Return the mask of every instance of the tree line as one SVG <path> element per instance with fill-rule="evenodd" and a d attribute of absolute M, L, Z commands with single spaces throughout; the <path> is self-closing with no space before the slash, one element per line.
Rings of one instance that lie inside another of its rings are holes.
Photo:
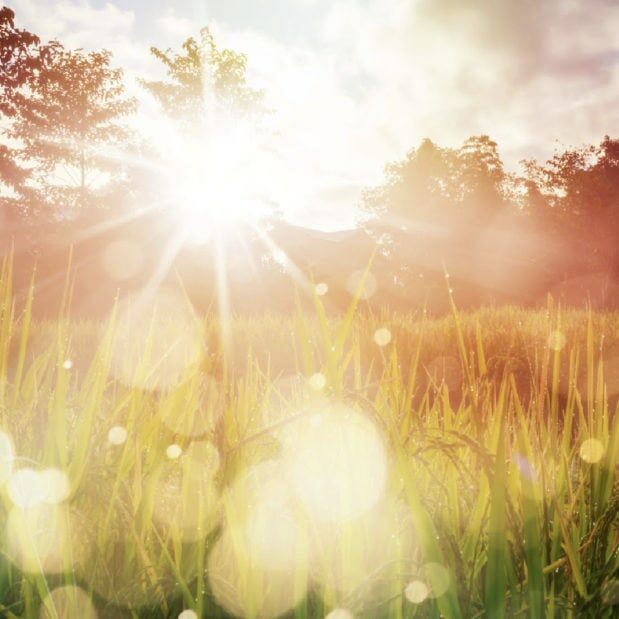
<path fill-rule="evenodd" d="M 497 144 L 488 135 L 472 136 L 458 148 L 444 148 L 426 138 L 400 161 L 386 165 L 383 183 L 365 190 L 360 199 L 360 229 L 379 250 L 376 260 L 390 294 L 404 294 L 429 274 L 474 264 L 478 271 L 476 284 L 493 283 L 498 264 L 512 264 L 504 273 L 509 278 L 515 261 L 534 265 L 544 276 L 545 287 L 587 273 L 604 273 L 607 281 L 614 281 L 619 270 L 619 140 L 607 136 L 597 145 L 566 148 L 544 162 L 524 160 L 518 173 L 505 170 Z M 16 25 L 14 12 L 5 6 L 0 11 L 0 107 L 2 139 L 0 143 L 0 225 L 14 237 L 27 237 L 31 228 L 44 221 L 73 229 L 94 219 L 105 221 L 157 200 L 153 169 L 147 164 L 154 158 L 148 143 L 129 122 L 139 107 L 136 99 L 128 95 L 122 69 L 114 66 L 111 52 L 68 49 L 57 41 L 46 42 Z M 197 37 L 188 37 L 179 50 L 150 49 L 167 73 L 164 80 L 139 80 L 180 132 L 190 134 L 211 117 L 209 110 L 255 118 L 264 114 L 263 93 L 247 84 L 247 56 L 218 46 L 209 29 L 204 27 Z M 300 268 L 317 269 L 315 256 L 308 256 Z M 357 247 L 363 246 L 359 261 L 367 260 L 366 246 L 354 236 Z M 473 266 L 462 277 L 476 279 Z M 273 212 L 273 226 L 284 225 Z M 348 253 L 345 239 L 340 244 L 341 253 Z"/>
<path fill-rule="evenodd" d="M 126 209 L 151 198 L 146 192 L 148 185 L 144 178 L 153 155 L 148 143 L 131 127 L 130 116 L 137 111 L 138 100 L 127 95 L 122 69 L 113 66 L 111 51 L 105 50 L 88 52 L 81 49 L 67 49 L 58 41 L 44 42 L 36 35 L 16 26 L 14 11 L 4 6 L 0 11 L 0 107 L 3 139 L 0 148 L 0 180 L 4 186 L 0 206 L 10 219 L 25 221 L 38 218 L 71 219 L 94 209 Z M 204 28 L 197 38 L 189 37 L 178 52 L 152 47 L 151 52 L 164 66 L 168 79 L 160 81 L 141 79 L 140 83 L 155 99 L 169 118 L 177 123 L 178 131 L 196 131 L 196 125 L 206 120 L 205 110 L 215 107 L 239 114 L 258 113 L 262 94 L 246 84 L 246 56 L 217 46 L 209 29 Z"/>

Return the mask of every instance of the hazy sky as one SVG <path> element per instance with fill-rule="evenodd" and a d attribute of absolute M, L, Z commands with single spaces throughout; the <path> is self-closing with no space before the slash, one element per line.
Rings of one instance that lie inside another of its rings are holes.
<path fill-rule="evenodd" d="M 383 163 L 400 158 L 426 136 L 444 145 L 455 146 L 471 134 L 488 133 L 499 143 L 504 160 L 512 168 L 525 156 L 548 157 L 556 147 L 599 141 L 607 133 L 617 135 L 619 103 L 619 2 L 612 0 L 210 0 L 117 0 L 5 0 L 16 11 L 18 22 L 47 38 L 56 37 L 67 45 L 111 49 L 131 80 L 137 75 L 149 75 L 158 69 L 147 53 L 150 45 L 177 47 L 186 36 L 196 33 L 202 25 L 210 25 L 221 43 L 248 54 L 251 80 L 265 89 L 285 141 L 280 145 L 288 161 L 296 162 L 290 175 L 301 188 L 285 209 L 299 222 L 335 227 L 349 224 L 362 187 L 380 179 Z"/>

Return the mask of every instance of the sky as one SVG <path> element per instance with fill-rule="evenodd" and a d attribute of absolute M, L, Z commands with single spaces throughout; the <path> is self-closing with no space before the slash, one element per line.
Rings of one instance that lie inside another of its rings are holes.
<path fill-rule="evenodd" d="M 613 135 L 619 119 L 619 3 L 614 0 L 208 0 L 58 0 L 4 0 L 15 10 L 18 23 L 45 38 L 57 38 L 68 46 L 111 49 L 117 64 L 125 68 L 130 91 L 143 96 L 134 79 L 157 75 L 158 67 L 149 54 L 150 46 L 179 48 L 181 41 L 209 24 L 220 44 L 247 54 L 250 82 L 264 89 L 281 137 L 278 147 L 288 166 L 273 171 L 274 182 L 285 177 L 291 191 L 285 192 L 284 211 L 293 222 L 325 229 L 346 228 L 354 223 L 362 190 L 381 181 L 384 164 L 401 159 L 426 136 L 444 146 L 457 146 L 470 135 L 488 134 L 497 141 L 507 168 L 516 170 L 522 158 L 548 159 L 556 149 L 599 142 L 605 134 Z"/>

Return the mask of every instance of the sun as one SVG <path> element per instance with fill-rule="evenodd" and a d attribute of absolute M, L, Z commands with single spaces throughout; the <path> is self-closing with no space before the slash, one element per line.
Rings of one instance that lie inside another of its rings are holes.
<path fill-rule="evenodd" d="M 163 201 L 172 212 L 188 243 L 197 244 L 208 241 L 215 235 L 228 234 L 245 225 L 253 225 L 272 211 L 273 205 L 268 186 L 272 164 L 266 156 L 270 151 L 259 131 L 253 127 L 234 121 L 223 122 L 219 121 L 218 125 L 198 132 L 194 135 L 176 131 L 161 131 L 159 148 L 161 159 Z"/>

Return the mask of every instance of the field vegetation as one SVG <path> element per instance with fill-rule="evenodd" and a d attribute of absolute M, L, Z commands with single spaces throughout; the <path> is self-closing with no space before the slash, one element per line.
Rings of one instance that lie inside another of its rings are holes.
<path fill-rule="evenodd" d="M 35 324 L 30 313 L 32 298 L 17 312 L 11 288 L 11 258 L 3 261 L 0 310 L 0 381 L 2 504 L 1 610 L 6 617 L 190 617 L 194 616 L 293 617 L 613 617 L 619 604 L 617 453 L 619 432 L 615 411 L 619 386 L 619 315 L 562 309 L 549 301 L 546 311 L 485 308 L 473 313 L 458 313 L 453 297 L 450 316 L 375 314 L 358 299 L 341 316 L 328 318 L 317 293 L 314 314 L 229 319 L 225 326 L 212 316 L 196 316 L 181 291 L 165 291 L 152 301 L 119 302 L 107 322 L 76 322 L 69 319 L 70 283 L 56 321 Z"/>

